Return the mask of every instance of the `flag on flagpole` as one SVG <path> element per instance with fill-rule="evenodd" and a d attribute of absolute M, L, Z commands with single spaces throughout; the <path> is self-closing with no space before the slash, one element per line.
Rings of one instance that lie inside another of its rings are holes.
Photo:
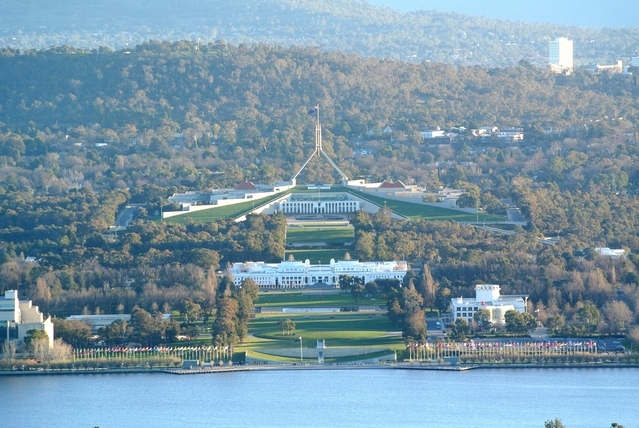
<path fill-rule="evenodd" d="M 316 114 L 319 110 L 319 105 L 316 105 L 315 107 L 309 110 L 308 109 L 308 114 L 311 115 Z"/>
<path fill-rule="evenodd" d="M 301 335 L 300 337 L 299 337 L 294 341 L 296 342 L 300 342 L 302 339 Z"/>

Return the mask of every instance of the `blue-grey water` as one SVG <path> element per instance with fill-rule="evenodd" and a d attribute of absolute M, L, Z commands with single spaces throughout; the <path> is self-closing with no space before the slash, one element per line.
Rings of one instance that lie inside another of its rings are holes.
<path fill-rule="evenodd" d="M 614 421 L 627 427 L 639 427 L 639 369 L 603 369 L 506 369 L 447 372 L 404 370 L 309 370 L 245 372 L 183 376 L 164 374 L 61 375 L 0 377 L 0 427 L 102 427 L 367 427 L 543 427 L 546 420 L 560 418 L 567 428 L 608 428 Z"/>

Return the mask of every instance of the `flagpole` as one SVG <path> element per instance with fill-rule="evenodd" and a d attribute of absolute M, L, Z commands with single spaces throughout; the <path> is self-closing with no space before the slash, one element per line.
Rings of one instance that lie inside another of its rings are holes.
<path fill-rule="evenodd" d="M 300 335 L 300 359 L 302 363 L 303 361 L 303 350 L 302 346 L 303 342 L 303 339 Z"/>

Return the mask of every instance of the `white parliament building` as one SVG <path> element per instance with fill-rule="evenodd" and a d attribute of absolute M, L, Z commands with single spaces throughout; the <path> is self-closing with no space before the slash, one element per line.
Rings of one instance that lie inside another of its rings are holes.
<path fill-rule="evenodd" d="M 339 275 L 346 275 L 363 278 L 364 284 L 379 279 L 394 279 L 402 281 L 408 270 L 408 264 L 403 261 L 373 262 L 346 261 L 330 259 L 330 264 L 322 264 L 312 265 L 308 259 L 304 261 L 284 261 L 280 263 L 250 262 L 235 263 L 231 266 L 235 285 L 240 286 L 245 279 L 251 279 L 256 282 L 260 289 L 295 289 L 304 288 L 319 283 L 323 283 L 335 287 L 339 286 Z"/>
<path fill-rule="evenodd" d="M 505 313 L 510 310 L 515 310 L 521 313 L 525 313 L 528 299 L 528 295 L 500 295 L 500 286 L 493 284 L 479 284 L 475 286 L 476 295 L 475 298 L 466 298 L 460 297 L 451 299 L 452 322 L 460 318 L 464 319 L 469 322 L 473 319 L 474 314 L 481 309 L 485 309 L 489 311 L 491 315 L 490 321 L 495 324 L 503 323 Z"/>

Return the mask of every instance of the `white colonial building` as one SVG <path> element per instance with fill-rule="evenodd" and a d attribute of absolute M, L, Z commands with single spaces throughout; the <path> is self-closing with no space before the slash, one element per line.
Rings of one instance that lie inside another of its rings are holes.
<path fill-rule="evenodd" d="M 408 270 L 408 263 L 401 261 L 379 262 L 339 261 L 331 260 L 329 265 L 318 264 L 313 266 L 308 259 L 305 261 L 284 261 L 280 263 L 251 262 L 239 263 L 234 263 L 232 269 L 235 285 L 241 285 L 244 280 L 249 278 L 256 282 L 261 289 L 280 289 L 303 288 L 318 283 L 324 283 L 335 287 L 339 286 L 339 275 L 347 275 L 362 278 L 366 283 L 379 279 L 394 279 L 402 281 Z"/>
<path fill-rule="evenodd" d="M 18 290 L 6 290 L 3 298 L 0 298 L 0 330 L 4 333 L 0 339 L 9 341 L 14 340 L 24 340 L 28 331 L 34 329 L 43 330 L 48 334 L 49 346 L 52 347 L 54 339 L 54 327 L 50 317 L 45 320 L 43 315 L 37 306 L 32 306 L 31 300 L 18 300 Z"/>
<path fill-rule="evenodd" d="M 500 295 L 500 289 L 499 285 L 491 284 L 479 284 L 475 286 L 476 295 L 475 298 L 466 298 L 460 297 L 451 299 L 451 304 L 452 318 L 453 322 L 460 318 L 464 319 L 469 322 L 473 319 L 474 314 L 481 309 L 485 309 L 489 311 L 491 315 L 490 321 L 495 324 L 503 323 L 505 313 L 510 310 L 515 310 L 522 313 L 526 313 L 526 308 L 528 295 Z"/>

